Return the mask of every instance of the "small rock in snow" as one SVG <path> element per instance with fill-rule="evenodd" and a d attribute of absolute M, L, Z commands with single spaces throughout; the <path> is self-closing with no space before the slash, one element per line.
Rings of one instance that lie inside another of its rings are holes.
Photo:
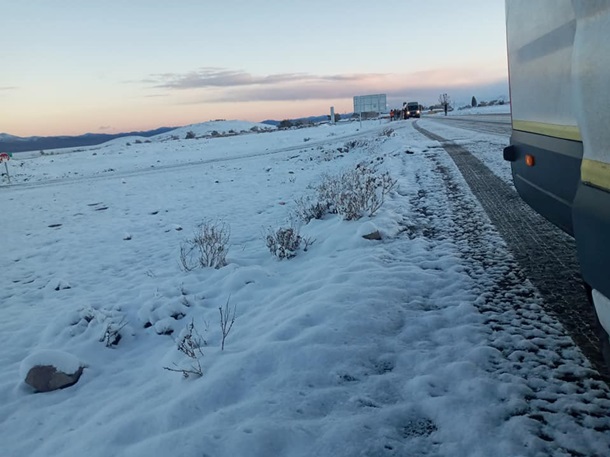
<path fill-rule="evenodd" d="M 48 350 L 35 353 L 24 359 L 20 367 L 20 373 L 26 384 L 30 385 L 36 392 L 47 392 L 68 387 L 75 384 L 79 379 L 82 374 L 84 367 L 76 357 L 68 353 L 57 351 Z"/>
<path fill-rule="evenodd" d="M 362 224 L 358 229 L 358 234 L 364 238 L 370 240 L 382 240 L 381 233 L 376 225 L 372 221 L 367 221 Z"/>
<path fill-rule="evenodd" d="M 381 235 L 379 231 L 374 231 L 374 232 L 367 234 L 363 235 L 362 237 L 368 240 L 380 240 L 382 239 Z"/>

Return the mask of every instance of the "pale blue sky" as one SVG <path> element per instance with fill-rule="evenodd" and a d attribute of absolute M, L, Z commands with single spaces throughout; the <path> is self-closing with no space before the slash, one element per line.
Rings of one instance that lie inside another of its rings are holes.
<path fill-rule="evenodd" d="M 269 118 L 280 119 L 327 113 L 332 105 L 338 113 L 352 111 L 352 96 L 387 92 L 390 104 L 400 106 L 406 100 L 435 103 L 439 93 L 448 92 L 456 102 L 468 100 L 473 95 L 483 99 L 507 94 L 504 0 L 387 0 L 382 2 L 358 0 L 225 0 L 221 1 L 205 0 L 103 0 L 0 0 L 3 39 L 0 43 L 0 132 L 22 135 L 77 134 L 88 132 L 113 132 L 189 124 L 220 118 L 260 121 Z"/>

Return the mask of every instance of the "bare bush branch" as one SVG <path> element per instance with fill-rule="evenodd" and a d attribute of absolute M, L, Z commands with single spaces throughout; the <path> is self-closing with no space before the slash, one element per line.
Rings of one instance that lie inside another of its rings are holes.
<path fill-rule="evenodd" d="M 98 341 L 104 342 L 106 347 L 110 347 L 114 346 L 118 344 L 122 337 L 120 332 L 127 324 L 123 317 L 119 322 L 108 322 L 105 327 L 103 334 Z"/>
<path fill-rule="evenodd" d="M 174 363 L 175 368 L 169 367 L 164 367 L 165 370 L 183 373 L 183 377 L 187 378 L 191 375 L 202 376 L 203 374 L 200 360 L 204 355 L 201 346 L 206 344 L 205 341 L 197 331 L 193 320 L 187 326 L 184 333 L 177 342 L 177 349 L 191 360 L 189 367 L 180 367 Z"/>
<path fill-rule="evenodd" d="M 397 182 L 397 181 L 390 176 L 389 171 L 377 176 L 376 177 L 376 185 L 378 192 L 375 197 L 370 199 L 367 205 L 368 216 L 373 216 L 381 207 L 385 201 L 385 196 L 393 189 Z"/>
<path fill-rule="evenodd" d="M 183 270 L 188 272 L 196 268 L 200 264 L 194 260 L 197 260 L 193 258 L 193 252 L 195 249 L 195 245 L 188 240 L 181 244 L 180 249 L 180 262 Z"/>
<path fill-rule="evenodd" d="M 308 237 L 304 238 L 302 236 L 303 245 L 304 243 L 303 251 L 307 251 L 309 247 L 313 245 L 314 244 L 316 240 L 312 238 Z"/>
<path fill-rule="evenodd" d="M 306 224 L 314 219 L 322 219 L 329 209 L 327 202 L 315 201 L 310 197 L 301 197 L 295 201 L 296 205 L 294 212 L 296 218 Z"/>
<path fill-rule="evenodd" d="M 380 131 L 380 136 L 384 136 L 389 137 L 393 136 L 394 132 L 394 129 L 390 127 L 385 127 L 381 133 Z"/>
<path fill-rule="evenodd" d="M 220 324 L 222 335 L 221 347 L 221 351 L 224 351 L 225 341 L 228 335 L 231 330 L 236 318 L 236 304 L 231 311 L 229 306 L 230 296 L 224 306 L 224 308 L 219 306 L 220 320 Z"/>

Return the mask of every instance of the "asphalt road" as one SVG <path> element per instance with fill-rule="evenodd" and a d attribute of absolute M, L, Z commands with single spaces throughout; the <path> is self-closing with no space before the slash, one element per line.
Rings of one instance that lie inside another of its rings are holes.
<path fill-rule="evenodd" d="M 441 123 L 455 127 L 478 132 L 504 135 L 509 136 L 511 133 L 511 119 L 510 114 L 490 114 L 488 115 L 468 115 L 460 116 L 456 115 L 448 116 L 431 116 L 425 118 Z"/>

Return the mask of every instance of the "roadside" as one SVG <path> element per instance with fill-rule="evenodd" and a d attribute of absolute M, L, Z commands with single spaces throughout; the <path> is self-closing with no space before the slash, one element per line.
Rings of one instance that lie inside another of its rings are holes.
<path fill-rule="evenodd" d="M 530 444 L 542 455 L 603 455 L 609 448 L 597 440 L 609 432 L 610 400 L 609 377 L 599 372 L 605 368 L 595 345 L 595 335 L 588 320 L 592 312 L 579 280 L 572 245 L 566 244 L 567 237 L 527 208 L 514 194 L 513 190 L 465 149 L 414 124 L 414 128 L 429 138 L 439 141 L 448 156 L 436 149 L 429 150 L 424 156 L 431 170 L 439 176 L 437 187 L 422 191 L 412 204 L 419 210 L 423 222 L 431 219 L 431 200 L 448 209 L 442 217 L 452 219 L 442 224 L 449 232 L 429 230 L 430 236 L 438 239 L 449 238 L 458 248 L 469 275 L 476 286 L 474 304 L 483 317 L 487 329 L 488 347 L 486 368 L 492 378 L 508 391 L 517 392 L 522 403 L 515 405 L 508 422 L 526 424 L 540 440 Z M 530 232 L 538 235 L 532 239 Z"/>
<path fill-rule="evenodd" d="M 560 321 L 570 336 L 601 375 L 599 379 L 610 380 L 610 371 L 599 351 L 599 340 L 596 334 L 596 316 L 590 304 L 580 275 L 574 240 L 562 232 L 528 207 L 518 196 L 513 187 L 499 178 L 480 160 L 471 154 L 468 149 L 435 134 L 415 124 L 414 128 L 435 141 L 439 141 L 453 160 L 473 193 L 504 240 L 526 278 L 537 288 L 544 298 L 541 306 Z M 512 276 L 507 274 L 505 282 Z"/>
<path fill-rule="evenodd" d="M 254 149 L 251 136 L 214 143 L 225 148 L 201 151 L 201 141 L 173 141 L 175 157 L 184 160 L 231 158 L 243 153 L 303 145 L 299 151 L 209 163 L 205 166 L 166 168 L 164 173 L 142 173 L 125 179 L 73 180 L 72 175 L 94 176 L 99 169 L 136 170 L 171 165 L 162 150 L 150 145 L 126 153 L 121 144 L 105 154 L 45 162 L 30 179 L 66 175 L 66 185 L 7 188 L 0 210 L 15 217 L 2 219 L 8 254 L 0 259 L 3 268 L 0 360 L 5 369 L 0 375 L 0 436 L 7 455 L 33 457 L 130 455 L 235 456 L 481 456 L 601 456 L 610 450 L 610 392 L 558 321 L 542 309 L 543 298 L 526 277 L 445 150 L 404 121 L 396 130 L 385 124 L 360 141 L 342 140 L 312 149 L 315 136 L 332 138 L 330 130 L 286 132 L 290 144 L 277 145 L 277 135 L 255 137 L 268 142 Z M 396 184 L 375 216 L 349 221 L 332 214 L 301 225 L 301 235 L 316 242 L 289 261 L 276 259 L 265 244 L 264 233 L 283 224 L 300 198 L 308 196 L 319 179 L 359 168 L 363 164 L 390 173 Z M 49 348 L 77 356 L 87 367 L 77 385 L 51 394 L 33 394 L 22 385 L 22 361 L 29 355 Z M 204 216 L 226 221 L 231 227 L 231 246 L 225 268 L 184 271 L 179 264 L 180 246 Z M 190 363 L 176 346 L 193 321 L 203 336 L 202 377 L 186 379 L 163 368 Z M 218 313 L 229 299 L 239 317 L 223 351 Z M 122 325 L 121 339 L 109 348 L 101 338 L 111 326 Z M 376 228 L 382 239 L 362 238 Z M 486 138 L 478 135 L 474 142 L 483 150 Z"/>

